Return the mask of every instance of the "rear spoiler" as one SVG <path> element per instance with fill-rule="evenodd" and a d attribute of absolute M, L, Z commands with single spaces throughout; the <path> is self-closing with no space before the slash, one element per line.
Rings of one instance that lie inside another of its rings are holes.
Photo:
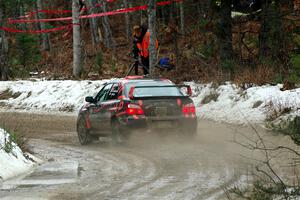
<path fill-rule="evenodd" d="M 189 97 L 192 96 L 192 90 L 190 86 L 188 85 L 166 85 L 162 86 L 132 86 L 130 89 L 129 93 L 129 97 L 130 99 L 134 99 L 137 97 L 134 97 L 134 90 L 137 88 L 171 88 L 169 87 L 183 88 L 183 87 L 187 88 L 187 93 Z M 165 95 L 167 96 L 155 96 L 158 97 L 176 97 L 174 96 L 169 96 Z"/>

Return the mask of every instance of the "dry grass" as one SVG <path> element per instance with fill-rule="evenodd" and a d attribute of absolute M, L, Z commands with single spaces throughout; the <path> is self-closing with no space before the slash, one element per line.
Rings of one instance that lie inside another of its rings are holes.
<path fill-rule="evenodd" d="M 288 101 L 281 102 L 281 101 L 272 100 L 268 102 L 265 107 L 266 109 L 266 113 L 267 115 L 266 120 L 269 121 L 273 121 L 279 117 L 285 114 L 287 114 L 291 112 L 292 110 L 291 106 L 290 106 Z"/>
<path fill-rule="evenodd" d="M 13 146 L 10 144 L 14 143 L 17 144 L 17 145 L 22 151 L 23 152 L 33 153 L 30 148 L 28 144 L 28 138 L 26 138 L 24 134 L 20 133 L 18 130 L 18 128 L 14 128 L 12 129 L 8 128 L 4 125 L 2 123 L 1 128 L 3 129 L 10 135 L 9 140 L 10 141 L 7 141 L 3 148 L 4 148 L 7 153 L 8 153 L 12 150 Z"/>
<path fill-rule="evenodd" d="M 202 99 L 201 104 L 207 104 L 211 102 L 211 101 L 215 101 L 216 102 L 220 94 L 215 91 L 211 91 L 210 94 L 209 94 L 203 98 L 203 101 Z"/>
<path fill-rule="evenodd" d="M 252 70 L 253 69 L 240 69 L 235 75 L 234 82 L 238 85 L 242 86 L 242 87 L 246 84 L 253 83 L 251 84 L 263 85 L 267 83 L 272 83 L 276 74 L 272 67 L 265 65 L 258 65 L 256 69 Z"/>
<path fill-rule="evenodd" d="M 11 98 L 15 99 L 19 97 L 21 94 L 20 92 L 13 93 L 13 92 L 8 89 L 6 90 L 1 93 L 0 94 L 0 100 L 6 100 Z"/>

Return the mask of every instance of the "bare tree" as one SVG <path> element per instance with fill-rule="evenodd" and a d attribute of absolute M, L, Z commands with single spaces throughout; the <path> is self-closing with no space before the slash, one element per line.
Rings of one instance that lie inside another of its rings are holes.
<path fill-rule="evenodd" d="M 112 32 L 110 25 L 108 16 L 104 16 L 103 18 L 102 16 L 102 23 L 104 30 L 104 43 L 107 48 L 115 50 L 116 44 L 113 37 Z M 101 0 L 102 6 L 102 10 L 103 12 L 107 12 L 107 1 L 105 0 Z"/>
<path fill-rule="evenodd" d="M 125 13 L 125 19 L 126 33 L 127 39 L 130 40 L 131 38 L 131 27 L 130 29 L 131 25 L 130 20 L 130 15 L 127 13 Z M 130 7 L 129 6 L 129 5 L 128 1 L 131 1 L 129 0 L 123 0 L 123 3 L 126 8 Z"/>
<path fill-rule="evenodd" d="M 156 65 L 157 59 L 156 40 L 156 10 L 157 6 L 156 4 L 156 0 L 149 0 L 148 7 L 148 23 L 150 35 L 149 55 L 149 68 L 150 74 L 153 74 L 154 72 L 154 66 Z"/>
<path fill-rule="evenodd" d="M 73 25 L 73 75 L 77 78 L 79 78 L 81 76 L 82 70 L 82 52 L 81 45 L 80 26 L 80 22 L 79 18 L 80 14 L 79 4 L 79 0 L 72 0 L 72 15 L 73 21 L 72 19 Z"/>
<path fill-rule="evenodd" d="M 220 8 L 218 9 L 219 19 L 218 33 L 218 37 L 220 44 L 220 56 L 222 61 L 231 60 L 233 56 L 232 36 L 232 28 L 231 9 L 231 1 L 226 0 L 222 0 Z"/>
<path fill-rule="evenodd" d="M 42 50 L 45 51 L 50 51 L 50 45 L 49 34 L 45 33 L 44 32 L 41 36 L 42 40 Z M 38 12 L 39 11 L 43 9 L 43 4 L 42 0 L 37 0 L 36 4 Z M 39 22 L 39 26 L 41 30 L 45 30 L 46 28 L 46 26 L 44 22 Z M 44 17 L 43 13 L 39 12 L 37 16 L 38 16 L 39 19 L 45 18 Z"/>
<path fill-rule="evenodd" d="M 263 136 L 263 134 L 258 131 L 255 126 L 248 121 L 249 125 L 255 134 L 251 137 L 240 133 L 241 137 L 240 139 L 234 138 L 234 141 L 238 144 L 252 151 L 258 151 L 262 153 L 263 157 L 255 160 L 258 162 L 255 167 L 253 174 L 255 178 L 252 187 L 254 188 L 246 188 L 242 189 L 237 187 L 231 190 L 234 194 L 245 199 L 253 199 L 256 190 L 260 191 L 260 196 L 264 195 L 270 197 L 277 197 L 279 199 L 294 199 L 295 197 L 300 195 L 300 188 L 298 175 L 299 171 L 294 170 L 295 176 L 292 181 L 287 179 L 284 176 L 282 172 L 284 168 L 288 169 L 295 168 L 299 167 L 300 152 L 296 148 L 289 145 L 288 146 L 271 144 L 267 142 Z M 283 161 L 282 158 L 286 158 Z M 282 162 L 278 162 L 279 159 Z M 270 199 L 269 197 L 264 199 Z"/>
<path fill-rule="evenodd" d="M 181 1 L 179 5 L 180 7 L 180 16 L 181 30 L 181 34 L 184 34 L 185 32 L 185 22 L 184 17 L 185 19 L 184 14 L 184 3 L 182 2 Z"/>
<path fill-rule="evenodd" d="M 93 44 L 94 46 L 98 46 L 100 42 L 100 38 L 98 29 L 99 29 L 98 23 L 98 19 L 96 18 L 90 18 L 89 21 L 90 25 L 91 33 Z M 93 14 L 97 13 L 97 9 L 96 7 L 97 1 L 95 0 L 87 0 L 86 3 L 86 7 L 88 8 L 88 12 L 89 14 Z"/>
<path fill-rule="evenodd" d="M 284 31 L 283 18 L 283 13 L 281 9 L 284 5 L 282 0 L 280 1 L 276 1 L 272 2 L 267 0 L 262 0 L 262 8 L 260 20 L 261 22 L 261 27 L 259 37 L 259 54 L 262 58 L 266 57 L 271 56 L 275 59 L 282 59 L 289 56 L 284 56 L 284 52 L 287 52 L 287 49 L 285 49 Z"/>
<path fill-rule="evenodd" d="M 5 32 L 0 30 L 0 80 L 4 81 L 7 80 L 8 80 L 8 43 Z M 4 13 L 3 15 L 2 5 L 0 5 L 0 27 L 2 24 L 3 19 Z"/>

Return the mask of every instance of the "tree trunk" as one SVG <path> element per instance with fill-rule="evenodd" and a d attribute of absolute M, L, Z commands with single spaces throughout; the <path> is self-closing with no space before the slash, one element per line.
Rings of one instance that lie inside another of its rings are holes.
<path fill-rule="evenodd" d="M 82 71 L 82 51 L 81 46 L 80 27 L 80 22 L 79 18 L 80 14 L 79 4 L 79 0 L 72 0 L 72 15 L 73 21 L 72 19 L 73 27 L 73 76 L 77 78 L 80 78 Z"/>
<path fill-rule="evenodd" d="M 181 27 L 180 25 L 181 30 L 181 34 L 183 34 L 184 36 L 185 30 L 185 26 L 184 17 L 185 19 L 184 14 L 184 2 L 180 2 L 179 5 L 180 3 L 180 19 Z"/>
<path fill-rule="evenodd" d="M 149 66 L 150 74 L 153 74 L 154 72 L 154 67 L 156 64 L 157 59 L 156 40 L 156 4 L 156 0 L 149 0 L 148 11 L 148 20 L 150 36 L 149 55 Z"/>
<path fill-rule="evenodd" d="M 203 1 L 199 1 L 197 4 L 197 8 L 198 12 L 200 18 L 206 18 L 208 15 L 210 8 L 211 3 L 210 0 L 201 0 Z"/>
<path fill-rule="evenodd" d="M 270 54 L 270 48 L 268 44 L 268 37 L 271 29 L 271 25 L 269 22 L 270 19 L 269 4 L 268 0 L 264 0 L 262 3 L 262 8 L 261 15 L 262 13 L 261 20 L 261 27 L 259 37 L 259 54 L 261 58 L 266 57 Z"/>
<path fill-rule="evenodd" d="M 19 15 L 17 16 L 25 16 L 24 5 L 22 1 L 20 4 L 19 11 Z M 20 26 L 21 29 L 23 30 L 27 30 L 27 24 L 25 23 L 21 23 Z"/>
<path fill-rule="evenodd" d="M 50 45 L 49 34 L 45 33 L 44 33 L 41 35 L 42 39 L 42 50 L 45 51 L 50 51 Z M 37 3 L 37 10 L 40 11 L 38 10 L 43 10 L 43 5 L 42 0 L 37 0 L 36 5 Z M 39 28 L 40 26 L 41 30 L 45 30 L 46 28 L 46 26 L 44 22 L 39 22 Z M 38 13 L 38 17 L 39 19 L 43 19 L 44 17 L 43 13 Z"/>
<path fill-rule="evenodd" d="M 275 1 L 274 3 L 269 2 L 268 0 L 264 0 L 262 5 L 261 28 L 259 36 L 259 53 L 261 58 L 271 56 L 275 59 L 284 59 L 284 55 L 287 51 L 285 50 L 284 33 L 283 29 L 284 29 L 282 16 L 281 9 L 281 5 L 279 1 Z"/>
<path fill-rule="evenodd" d="M 107 48 L 115 50 L 115 46 L 116 46 L 115 42 L 113 38 L 112 31 L 110 25 L 108 16 L 104 16 L 103 18 L 102 16 L 102 23 L 104 30 L 104 43 Z M 105 0 L 101 0 L 102 6 L 102 10 L 103 12 L 107 12 L 107 1 Z"/>
<path fill-rule="evenodd" d="M 126 30 L 127 40 L 130 41 L 132 37 L 131 34 L 131 26 L 129 13 L 125 13 L 125 22 Z M 124 6 L 126 8 L 130 7 L 129 6 L 129 3 L 128 2 L 129 0 L 123 0 Z"/>
<path fill-rule="evenodd" d="M 4 81 L 8 80 L 8 46 L 8 42 L 4 31 L 0 30 L 0 81 Z M 2 23 L 4 15 L 3 11 L 0 5 L 0 28 L 2 25 Z"/>
<path fill-rule="evenodd" d="M 217 33 L 219 41 L 220 47 L 220 55 L 221 61 L 224 61 L 233 59 L 233 55 L 232 38 L 232 27 L 231 8 L 231 1 L 226 0 L 222 0 L 221 2 L 221 6 L 218 12 L 219 12 L 219 21 L 217 29 Z"/>
<path fill-rule="evenodd" d="M 98 18 L 90 18 L 89 20 L 91 32 L 92 39 L 93 45 L 95 47 L 99 46 L 100 40 L 98 29 L 99 29 L 98 22 Z M 95 0 L 87 0 L 86 3 L 86 7 L 88 8 L 88 12 L 89 14 L 93 14 L 97 13 L 97 8 L 95 7 L 97 3 L 97 1 Z"/>

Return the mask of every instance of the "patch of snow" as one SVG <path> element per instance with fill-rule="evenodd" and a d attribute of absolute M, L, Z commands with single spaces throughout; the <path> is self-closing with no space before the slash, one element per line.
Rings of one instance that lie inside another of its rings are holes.
<path fill-rule="evenodd" d="M 280 89 L 283 85 L 270 86 L 270 85 L 251 87 L 245 90 L 232 83 L 227 83 L 223 85 L 216 87 L 212 84 L 199 84 L 192 82 L 185 83 L 191 85 L 194 92 L 193 99 L 197 109 L 197 113 L 200 118 L 205 118 L 217 121 L 238 124 L 243 124 L 248 122 L 257 123 L 263 123 L 273 111 L 280 113 L 285 108 L 289 108 L 290 112 L 283 115 L 288 117 L 300 115 L 300 88 L 292 90 L 282 91 Z M 36 112 L 66 112 L 75 114 L 85 102 L 84 99 L 87 96 L 94 96 L 108 80 L 90 81 L 73 81 L 69 80 L 61 81 L 54 81 L 37 80 L 33 81 L 16 81 L 0 82 L 0 105 L 4 109 L 9 108 L 14 110 Z M 1 93 L 7 91 L 13 94 L 21 94 L 7 99 L 1 99 Z M 204 102 L 202 100 L 213 94 L 215 99 Z"/>
<path fill-rule="evenodd" d="M 34 165 L 34 164 L 26 155 L 26 158 L 24 154 L 22 151 L 16 144 L 12 142 L 11 145 L 11 150 L 8 152 L 5 151 L 5 144 L 10 140 L 9 135 L 9 133 L 4 130 L 0 128 L 0 182 L 7 179 L 17 176 L 30 170 L 31 170 Z"/>
<path fill-rule="evenodd" d="M 71 112 L 78 111 L 83 104 L 85 96 L 90 96 L 95 95 L 106 81 L 105 79 L 101 81 L 35 81 L 16 81 L 0 82 L 0 94 L 6 91 L 12 92 L 13 94 L 20 93 L 21 95 L 16 98 L 12 98 L 0 100 L 0 104 L 4 105 L 13 109 L 19 110 L 32 111 L 40 111 L 44 112 L 51 111 L 58 111 Z"/>
<path fill-rule="evenodd" d="M 198 116 L 202 118 L 212 119 L 212 120 L 230 123 L 243 124 L 248 122 L 257 123 L 263 123 L 273 111 L 279 113 L 285 108 L 289 108 L 290 110 L 288 116 L 300 115 L 300 88 L 292 90 L 282 91 L 280 89 L 283 85 L 269 86 L 269 85 L 253 87 L 244 90 L 238 87 L 234 84 L 228 83 L 215 88 L 210 84 L 198 84 L 191 82 L 189 84 L 191 85 L 194 91 L 195 95 L 193 98 L 197 109 Z M 212 92 L 218 95 L 217 101 L 212 100 L 207 104 L 202 103 L 203 99 L 212 93 Z"/>
<path fill-rule="evenodd" d="M 78 162 L 74 161 L 69 161 L 67 162 L 61 162 L 47 163 L 36 168 L 31 174 L 26 177 L 21 177 L 19 178 L 6 181 L 0 188 L 6 190 L 15 188 L 19 186 L 25 187 L 23 186 L 42 185 L 56 185 L 60 184 L 73 183 L 77 180 L 78 172 L 78 166 L 79 166 Z"/>

